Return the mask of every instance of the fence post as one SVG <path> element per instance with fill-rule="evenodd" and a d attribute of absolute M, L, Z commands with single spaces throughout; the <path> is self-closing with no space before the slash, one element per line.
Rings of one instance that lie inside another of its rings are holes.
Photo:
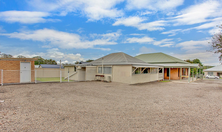
<path fill-rule="evenodd" d="M 1 71 L 1 86 L 3 86 L 3 68 Z"/>
<path fill-rule="evenodd" d="M 62 77 L 61 72 L 62 72 L 60 68 L 60 83 L 62 82 L 62 78 L 61 75 Z"/>
<path fill-rule="evenodd" d="M 68 72 L 68 83 L 69 81 L 69 70 Z"/>
<path fill-rule="evenodd" d="M 35 83 L 37 83 L 37 73 L 35 68 Z"/>

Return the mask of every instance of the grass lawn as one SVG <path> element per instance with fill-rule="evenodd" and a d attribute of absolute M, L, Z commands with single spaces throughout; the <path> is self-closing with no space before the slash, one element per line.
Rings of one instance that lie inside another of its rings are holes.
<path fill-rule="evenodd" d="M 38 81 L 43 82 L 60 82 L 60 78 L 58 77 L 54 77 L 42 78 L 40 77 L 35 79 Z M 65 81 L 64 77 L 62 77 L 62 82 L 68 82 L 68 79 L 66 80 Z M 73 82 L 73 80 L 69 80 L 71 82 Z"/>

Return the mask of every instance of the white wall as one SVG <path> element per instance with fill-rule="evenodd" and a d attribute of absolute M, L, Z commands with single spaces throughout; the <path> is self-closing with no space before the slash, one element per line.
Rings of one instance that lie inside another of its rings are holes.
<path fill-rule="evenodd" d="M 85 75 L 85 79 L 86 81 L 90 81 L 95 80 L 95 76 L 97 73 L 97 67 L 95 66 L 87 66 L 86 69 Z"/>
<path fill-rule="evenodd" d="M 128 83 L 129 85 L 131 81 L 132 71 L 132 66 L 113 66 L 112 69 L 112 81 L 115 82 Z"/>
<path fill-rule="evenodd" d="M 153 74 L 149 73 L 147 74 L 133 74 L 131 80 L 131 84 L 144 83 L 148 82 L 157 81 L 158 79 L 158 74 L 160 73 L 151 73 Z"/>

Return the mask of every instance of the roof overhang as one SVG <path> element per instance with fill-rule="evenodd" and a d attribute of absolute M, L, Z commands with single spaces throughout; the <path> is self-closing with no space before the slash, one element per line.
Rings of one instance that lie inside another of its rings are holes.
<path fill-rule="evenodd" d="M 198 68 L 199 67 L 199 64 L 179 64 L 178 62 L 177 64 L 158 64 L 159 65 L 163 66 L 164 68 Z M 157 65 L 157 64 L 156 64 Z"/>

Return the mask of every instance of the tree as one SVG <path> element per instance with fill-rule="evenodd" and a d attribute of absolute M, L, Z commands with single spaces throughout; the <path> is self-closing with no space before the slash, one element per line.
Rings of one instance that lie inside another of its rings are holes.
<path fill-rule="evenodd" d="M 27 58 L 25 56 L 19 55 L 18 54 L 17 58 Z"/>
<path fill-rule="evenodd" d="M 222 61 L 222 25 L 220 26 L 218 26 L 220 30 L 220 32 L 215 34 L 214 35 L 212 38 L 210 44 L 211 42 L 211 46 L 213 49 L 214 53 L 220 53 L 219 60 Z"/>
<path fill-rule="evenodd" d="M 87 62 L 91 62 L 95 60 L 88 59 L 88 60 L 85 61 Z"/>
<path fill-rule="evenodd" d="M 32 58 L 37 58 L 36 62 L 35 60 L 35 65 L 44 64 L 53 64 L 57 65 L 57 62 L 55 60 L 49 59 L 45 59 L 40 56 L 36 56 Z"/>
<path fill-rule="evenodd" d="M 13 58 L 13 56 L 9 54 L 7 54 L 0 52 L 0 58 Z"/>

